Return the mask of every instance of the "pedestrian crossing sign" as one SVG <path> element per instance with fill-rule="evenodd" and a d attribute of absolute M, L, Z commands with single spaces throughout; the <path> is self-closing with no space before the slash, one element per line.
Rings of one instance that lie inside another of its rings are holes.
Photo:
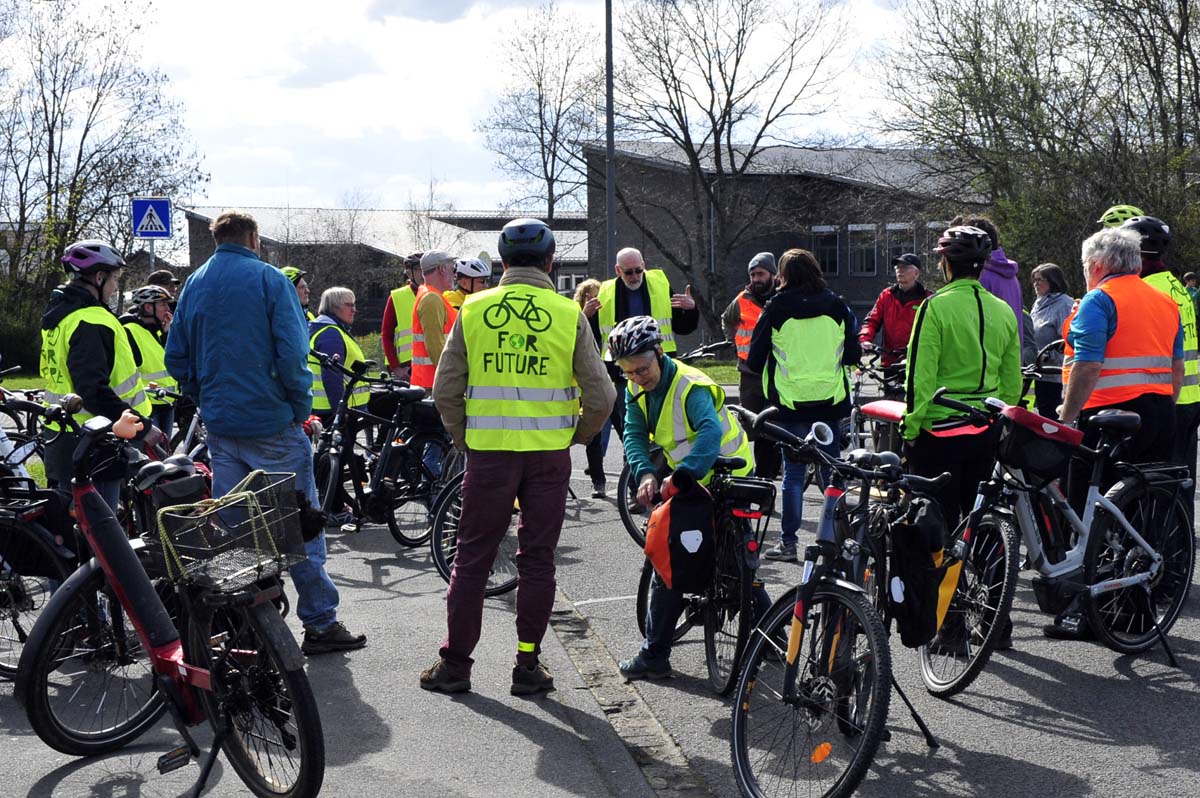
<path fill-rule="evenodd" d="M 133 232 L 134 238 L 152 239 L 171 238 L 171 202 L 169 198 L 157 197 L 144 197 L 142 198 L 133 198 L 131 203 Z"/>

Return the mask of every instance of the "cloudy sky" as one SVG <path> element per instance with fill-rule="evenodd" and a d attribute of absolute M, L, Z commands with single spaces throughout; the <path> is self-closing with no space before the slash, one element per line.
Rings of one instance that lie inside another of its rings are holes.
<path fill-rule="evenodd" d="M 512 187 L 474 130 L 506 83 L 501 48 L 534 3 L 511 0 L 337 0 L 209 0 L 201 5 L 161 0 L 151 7 L 143 43 L 146 64 L 165 71 L 171 82 L 169 92 L 186 106 L 185 121 L 213 179 L 194 203 L 236 206 L 339 207 L 351 194 L 377 208 L 405 208 L 436 179 L 439 195 L 459 209 L 496 208 L 511 196 Z M 855 39 L 870 48 L 895 24 L 886 0 L 844 0 L 854 17 Z M 825 121 L 834 129 L 850 129 L 875 90 L 862 74 L 845 77 L 846 95 L 859 98 L 853 110 L 842 109 Z M 604 1 L 578 0 L 559 5 L 594 23 L 602 43 Z"/>

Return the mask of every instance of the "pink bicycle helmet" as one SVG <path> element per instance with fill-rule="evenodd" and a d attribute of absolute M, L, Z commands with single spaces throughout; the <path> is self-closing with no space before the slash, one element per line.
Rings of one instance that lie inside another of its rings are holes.
<path fill-rule="evenodd" d="M 68 246 L 62 257 L 63 269 L 69 274 L 81 275 L 114 271 L 125 266 L 124 260 L 111 246 L 101 240 L 82 240 Z"/>

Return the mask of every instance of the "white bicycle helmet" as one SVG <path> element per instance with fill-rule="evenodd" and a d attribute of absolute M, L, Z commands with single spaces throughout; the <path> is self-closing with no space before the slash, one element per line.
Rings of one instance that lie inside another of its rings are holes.
<path fill-rule="evenodd" d="M 459 259 L 455 261 L 455 270 L 457 275 L 469 278 L 490 278 L 492 271 L 491 265 L 485 263 L 481 260 L 477 258 Z"/>
<path fill-rule="evenodd" d="M 130 305 L 131 309 L 137 309 L 144 304 L 150 304 L 160 301 L 170 302 L 172 298 L 170 294 L 165 288 L 155 285 L 146 285 L 133 290 L 130 294 Z"/>
<path fill-rule="evenodd" d="M 649 316 L 634 316 L 626 319 L 617 324 L 610 334 L 608 341 L 608 349 L 614 361 L 650 351 L 664 340 L 656 320 Z"/>

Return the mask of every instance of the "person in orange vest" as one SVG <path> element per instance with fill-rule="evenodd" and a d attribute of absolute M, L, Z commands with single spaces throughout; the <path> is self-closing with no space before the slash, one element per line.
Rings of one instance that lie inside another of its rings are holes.
<path fill-rule="evenodd" d="M 381 342 L 388 368 L 394 378 L 405 381 L 410 377 L 412 350 L 411 312 L 415 304 L 415 296 L 422 282 L 420 263 L 423 252 L 416 252 L 404 257 L 406 280 L 404 284 L 390 293 L 385 305 L 381 326 Z"/>
<path fill-rule="evenodd" d="M 1064 323 L 1065 346 L 1063 367 L 1064 397 L 1060 417 L 1064 424 L 1079 424 L 1084 432 L 1083 445 L 1096 448 L 1101 434 L 1085 422 L 1102 410 L 1119 409 L 1139 413 L 1142 427 L 1121 450 L 1121 460 L 1136 463 L 1163 459 L 1172 450 L 1175 431 L 1175 406 L 1184 378 L 1184 334 L 1176 301 L 1141 279 L 1141 236 L 1129 229 L 1111 228 L 1099 231 L 1084 242 L 1082 249 L 1083 269 L 1088 291 Z M 1077 599 L 1043 630 L 1047 636 L 1060 639 L 1086 639 L 1090 634 L 1081 605 Z M 1083 509 L 1092 463 L 1072 460 L 1068 476 L 1069 498 L 1078 513 Z M 1105 473 L 1105 486 L 1113 484 L 1117 475 Z"/>
<path fill-rule="evenodd" d="M 457 312 L 443 295 L 454 286 L 456 258 L 445 251 L 425 252 L 420 261 L 423 283 L 417 292 L 412 321 L 413 339 L 411 385 L 432 389 L 437 364 L 443 350 L 446 339 L 457 317 Z"/>
<path fill-rule="evenodd" d="M 777 268 L 776 259 L 771 252 L 759 252 L 748 263 L 749 284 L 734 297 L 723 313 L 721 320 L 726 340 L 735 343 L 739 376 L 739 405 L 757 413 L 766 407 L 761 375 L 752 372 L 745 363 L 754 329 L 767 302 L 775 295 Z M 754 451 L 757 474 L 772 480 L 779 471 L 781 458 L 780 450 L 769 441 L 755 440 Z"/>

